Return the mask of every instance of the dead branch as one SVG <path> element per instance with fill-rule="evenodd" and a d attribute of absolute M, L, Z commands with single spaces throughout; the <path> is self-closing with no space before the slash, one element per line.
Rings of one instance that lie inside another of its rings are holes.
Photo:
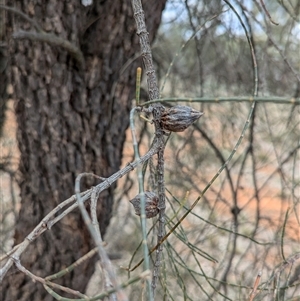
<path fill-rule="evenodd" d="M 32 41 L 43 42 L 45 42 L 53 46 L 58 46 L 69 52 L 79 64 L 80 69 L 84 71 L 85 63 L 84 56 L 79 48 L 67 40 L 63 38 L 57 36 L 53 34 L 46 33 L 44 32 L 40 33 L 25 31 L 19 31 L 14 33 L 13 33 L 12 37 L 15 39 L 28 39 Z"/>
<path fill-rule="evenodd" d="M 18 262 L 22 253 L 26 250 L 30 243 L 32 242 L 47 230 L 50 230 L 52 226 L 60 220 L 66 215 L 73 210 L 78 207 L 78 203 L 76 201 L 76 195 L 73 195 L 68 199 L 64 201 L 55 208 L 49 213 L 43 219 L 35 228 L 24 240 L 24 241 L 14 248 L 14 252 L 8 256 L 10 257 L 5 264 L 0 270 L 0 283 L 1 283 L 9 269 L 10 269 L 14 262 Z M 81 201 L 84 202 L 90 198 L 94 188 L 100 193 L 112 185 L 116 181 L 135 168 L 140 164 L 142 164 L 145 162 L 159 150 L 159 144 L 154 144 L 152 148 L 143 156 L 140 159 L 128 164 L 128 165 L 108 178 L 103 182 L 99 184 L 95 187 L 81 193 Z M 56 217 L 56 213 L 64 208 L 69 205 L 71 205 L 67 208 L 60 214 Z"/>

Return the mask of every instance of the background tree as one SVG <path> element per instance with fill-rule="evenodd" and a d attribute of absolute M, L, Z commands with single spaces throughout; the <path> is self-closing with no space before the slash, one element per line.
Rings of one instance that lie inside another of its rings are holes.
<path fill-rule="evenodd" d="M 85 8 L 79 1 L 7 1 L 7 5 L 13 7 L 31 19 L 26 19 L 12 11 L 7 11 L 7 36 L 9 48 L 10 64 L 9 81 L 13 84 L 18 128 L 17 138 L 21 154 L 18 181 L 21 191 L 21 207 L 15 230 L 15 244 L 19 243 L 47 213 L 59 203 L 74 193 L 74 183 L 76 175 L 82 172 L 92 172 L 104 177 L 110 175 L 119 169 L 126 129 L 129 121 L 136 62 L 128 68 L 122 68 L 126 64 L 134 61 L 133 57 L 138 53 L 136 31 L 130 1 L 95 1 Z M 32 244 L 23 256 L 24 262 L 37 275 L 51 274 L 60 267 L 69 265 L 89 250 L 92 244 L 78 212 L 73 212 L 64 219 L 62 228 L 54 227 L 46 236 Z M 23 274 L 11 272 L 5 279 L 2 285 L 2 300 L 53 300 L 41 286 L 38 286 Z M 153 40 L 159 24 L 165 1 L 143 1 L 151 41 Z M 75 271 L 63 280 L 62 284 L 83 291 L 94 268 L 93 264 L 86 264 L 81 271 Z M 108 192 L 102 194 L 98 206 L 100 226 L 103 235 L 110 219 L 113 202 L 112 191 L 116 186 L 112 186 Z"/>
<path fill-rule="evenodd" d="M 4 124 L 6 107 L 7 99 L 7 65 L 8 61 L 7 52 L 7 48 L 5 44 L 5 11 L 1 11 L 0 14 L 0 82 L 2 83 L 0 87 L 0 137 L 2 136 L 3 124 Z M 0 5 L 5 1 L 1 0 Z"/>

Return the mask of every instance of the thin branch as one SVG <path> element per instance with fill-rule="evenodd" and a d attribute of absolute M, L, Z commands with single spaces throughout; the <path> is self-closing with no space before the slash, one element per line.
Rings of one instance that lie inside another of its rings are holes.
<path fill-rule="evenodd" d="M 287 261 L 285 256 L 284 253 L 284 239 L 286 224 L 288 219 L 289 211 L 289 207 L 286 212 L 283 225 L 282 229 L 281 240 L 281 255 L 284 262 L 286 262 Z"/>
<path fill-rule="evenodd" d="M 214 16 L 207 20 L 201 25 L 196 28 L 193 28 L 194 33 L 191 36 L 180 48 L 179 51 L 177 51 L 170 64 L 166 74 L 163 81 L 161 91 L 162 92 L 165 86 L 167 80 L 170 74 L 171 70 L 174 65 L 175 60 L 178 59 L 179 54 L 181 54 L 190 41 L 192 41 L 195 36 L 196 38 L 197 33 L 198 33 L 204 29 L 207 23 L 217 18 L 218 16 L 219 15 L 214 15 Z"/>
<path fill-rule="evenodd" d="M 140 201 L 141 213 L 140 218 L 142 233 L 142 245 L 144 257 L 144 270 L 150 270 L 150 263 L 148 255 L 147 237 L 146 216 L 145 200 L 144 185 L 144 179 L 141 166 L 137 167 L 137 172 L 139 191 L 140 196 L 141 194 Z M 139 153 L 134 122 L 134 115 L 135 111 L 140 110 L 140 108 L 133 108 L 130 112 L 130 125 L 132 136 L 133 146 L 134 150 L 135 160 L 137 160 L 140 158 Z M 151 283 L 149 278 L 147 282 L 148 292 L 148 296 L 150 300 L 153 300 L 153 293 L 151 289 Z M 137 77 L 139 77 L 137 80 L 137 89 L 139 89 L 140 73 L 138 71 Z M 139 102 L 139 94 L 137 91 L 136 96 L 136 101 Z"/>
<path fill-rule="evenodd" d="M 43 33 L 44 32 L 40 25 L 34 20 L 27 15 L 21 11 L 13 7 L 6 6 L 4 5 L 0 5 L 0 9 L 2 9 L 17 15 L 21 17 L 28 22 L 33 25 L 36 30 L 41 33 Z"/>
<path fill-rule="evenodd" d="M 84 71 L 85 63 L 84 57 L 80 49 L 72 43 L 65 39 L 57 36 L 56 35 L 43 32 L 39 33 L 27 31 L 19 31 L 14 33 L 13 32 L 12 37 L 15 39 L 28 39 L 32 41 L 42 42 L 46 42 L 52 46 L 58 46 L 64 49 L 71 54 L 74 58 L 79 64 L 79 68 Z"/>
<path fill-rule="evenodd" d="M 67 214 L 79 206 L 76 202 L 76 196 L 74 195 L 68 199 L 63 202 L 53 209 L 49 214 L 45 216 L 39 224 L 35 227 L 33 231 L 29 233 L 22 243 L 20 243 L 3 267 L 0 270 L 0 284 L 8 271 L 12 265 L 14 260 L 19 260 L 21 254 L 27 249 L 28 245 L 32 242 L 44 232 L 51 229 L 52 226 L 60 220 Z M 122 177 L 135 168 L 140 164 L 142 164 L 155 154 L 156 154 L 159 148 L 159 144 L 155 143 L 151 149 L 143 156 L 138 160 L 128 164 L 127 166 L 117 172 L 95 187 L 93 189 L 97 189 L 100 193 L 111 186 L 117 180 Z M 80 194 L 82 202 L 84 202 L 90 198 L 92 193 L 92 189 L 90 189 Z M 71 203 L 73 203 L 71 206 L 64 210 L 64 212 L 57 217 L 55 217 L 55 214 Z"/>
<path fill-rule="evenodd" d="M 140 44 L 142 52 L 143 60 L 145 66 L 147 77 L 148 88 L 149 96 L 150 100 L 158 98 L 159 94 L 158 84 L 152 58 L 152 54 L 149 40 L 145 22 L 145 18 L 143 8 L 140 0 L 132 0 L 132 5 L 134 13 L 134 17 L 136 22 L 137 28 L 137 34 L 139 37 Z"/>
<path fill-rule="evenodd" d="M 97 252 L 97 248 L 95 248 L 93 249 L 84 255 L 72 264 L 59 272 L 45 277 L 45 280 L 49 281 L 51 280 L 60 278 L 68 273 L 72 272 L 74 269 L 87 260 L 93 257 Z"/>
<path fill-rule="evenodd" d="M 258 76 L 257 61 L 255 53 L 255 49 L 253 45 L 251 37 L 250 37 L 245 25 L 242 19 L 236 10 L 231 3 L 227 0 L 223 0 L 231 9 L 237 17 L 244 31 L 250 48 L 250 52 L 251 54 L 254 72 L 253 71 L 254 84 L 254 88 L 253 93 L 254 97 L 257 97 L 258 95 Z"/>
<path fill-rule="evenodd" d="M 91 213 L 92 225 L 97 236 L 99 241 L 101 242 L 101 253 L 105 254 L 100 259 L 100 266 L 102 270 L 104 282 L 104 290 L 106 291 L 114 287 L 114 285 L 110 277 L 114 277 L 113 281 L 117 284 L 115 274 L 108 256 L 102 246 L 103 244 L 97 214 L 97 205 L 99 194 L 96 189 L 93 189 L 91 197 L 91 202 L 90 209 Z M 109 301 L 117 301 L 117 297 L 116 294 L 113 294 L 109 296 Z"/>
<path fill-rule="evenodd" d="M 150 272 L 149 270 L 143 272 L 139 275 L 132 278 L 125 282 L 120 285 L 121 288 L 125 288 L 130 285 L 140 280 L 145 280 L 149 278 L 151 273 Z M 109 296 L 117 291 L 115 288 L 114 288 L 107 291 L 97 295 L 93 297 L 87 298 L 76 299 L 76 301 L 91 301 L 102 300 Z M 57 294 L 52 290 L 49 287 L 45 286 L 45 288 L 49 293 L 50 294 L 58 300 L 65 301 L 71 301 L 75 299 L 63 298 Z"/>
<path fill-rule="evenodd" d="M 144 106 L 145 106 L 153 104 L 159 102 L 159 103 L 168 102 L 172 103 L 175 102 L 198 103 L 211 103 L 234 102 L 244 102 L 253 103 L 254 101 L 257 103 L 266 103 L 285 104 L 300 105 L 300 98 L 288 97 L 273 97 L 269 96 L 271 97 L 207 97 L 185 98 L 180 98 L 182 97 L 176 98 L 162 98 L 149 101 L 139 105 Z"/>
<path fill-rule="evenodd" d="M 280 48 L 272 37 L 271 37 L 269 28 L 268 27 L 266 28 L 262 25 L 260 21 L 258 21 L 256 17 L 250 12 L 249 12 L 252 16 L 253 19 L 260 27 L 266 34 L 268 38 L 268 40 L 272 43 L 275 48 L 279 53 L 282 58 L 290 70 L 296 78 L 299 83 L 300 81 L 300 76 L 299 72 L 297 72 L 287 58 L 284 53 Z M 243 9 L 243 10 L 248 11 L 246 7 L 241 4 L 240 4 Z"/>
<path fill-rule="evenodd" d="M 260 0 L 261 5 L 263 9 L 268 17 L 271 23 L 273 23 L 274 25 L 278 25 L 280 24 L 272 20 L 271 16 L 267 9 L 266 8 L 266 7 L 263 0 Z"/>
<path fill-rule="evenodd" d="M 75 191 L 78 205 L 82 215 L 84 221 L 98 249 L 99 258 L 105 274 L 105 276 L 107 272 L 109 279 L 112 283 L 114 288 L 116 288 L 119 301 L 120 300 L 128 300 L 126 296 L 119 286 L 111 261 L 109 259 L 107 254 L 102 245 L 102 240 L 100 232 L 99 225 L 97 220 L 96 205 L 97 200 L 100 193 L 98 189 L 92 189 L 91 200 L 91 207 L 93 222 L 91 220 L 80 195 L 80 181 L 83 176 L 88 176 L 92 174 L 87 173 L 83 173 L 76 176 L 75 187 Z M 99 178 L 98 176 L 95 177 Z"/>
<path fill-rule="evenodd" d="M 18 269 L 33 280 L 41 283 L 44 285 L 50 286 L 54 288 L 59 289 L 69 294 L 71 294 L 77 296 L 82 297 L 86 299 L 87 297 L 86 295 L 82 294 L 79 292 L 74 290 L 67 287 L 62 286 L 58 284 L 48 281 L 41 277 L 35 275 L 28 270 L 21 264 L 19 260 L 15 260 L 15 264 Z"/>
<path fill-rule="evenodd" d="M 159 145 L 157 169 L 158 175 L 157 180 L 159 201 L 158 205 L 159 211 L 159 222 L 157 238 L 158 243 L 164 237 L 165 229 L 164 230 L 165 218 L 165 198 L 164 175 L 164 151 L 165 147 L 164 134 L 161 123 L 161 116 L 165 108 L 159 103 L 155 103 L 150 109 L 153 115 L 153 121 L 155 125 L 155 140 Z M 131 0 L 137 28 L 137 34 L 139 38 L 147 79 L 149 98 L 151 100 L 159 98 L 159 90 L 155 71 L 153 63 L 151 49 L 148 34 L 146 27 L 144 14 L 141 2 L 140 0 Z M 153 274 L 151 288 L 152 286 L 152 294 L 154 297 L 158 279 L 159 269 L 161 262 L 162 245 L 160 245 L 156 252 L 156 261 L 155 259 Z M 148 287 L 148 293 L 151 301 L 151 294 Z"/>

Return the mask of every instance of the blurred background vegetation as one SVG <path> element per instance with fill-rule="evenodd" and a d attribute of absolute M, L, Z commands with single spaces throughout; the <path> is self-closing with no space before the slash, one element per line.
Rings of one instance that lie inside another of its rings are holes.
<path fill-rule="evenodd" d="M 164 253 L 164 264 L 160 295 L 167 300 L 201 300 L 226 300 L 248 300 L 250 292 L 258 273 L 262 272 L 260 291 L 254 300 L 299 300 L 300 290 L 299 246 L 300 238 L 299 140 L 300 136 L 299 107 L 288 104 L 258 103 L 254 111 L 249 129 L 232 161 L 210 188 L 190 214 L 168 239 Z M 255 83 L 252 56 L 244 30 L 237 17 L 224 1 L 169 1 L 153 51 L 161 87 L 165 84 L 161 98 L 182 97 L 208 97 L 253 96 Z M 251 104 L 230 101 L 225 103 L 192 103 L 193 107 L 205 113 L 199 122 L 181 134 L 171 134 L 166 150 L 167 188 L 169 229 L 173 226 L 197 198 L 231 153 L 247 119 Z M 242 20 L 254 46 L 258 72 L 258 96 L 299 97 L 299 69 L 300 65 L 299 50 L 299 17 L 300 1 L 264 1 L 265 6 L 276 25 L 271 22 L 259 1 L 234 1 L 233 5 Z M 124 197 L 124 185 L 119 183 L 119 200 L 111 229 L 118 238 L 119 249 L 126 249 L 131 255 L 140 241 L 138 220 L 134 221 L 132 209 Z M 153 131 L 151 125 L 140 122 L 140 146 L 149 145 L 149 132 Z M 130 174 L 124 184 L 128 189 L 128 201 L 137 191 L 131 187 L 136 182 L 134 174 Z M 124 163 L 130 161 L 131 142 L 129 140 L 125 149 Z M 122 233 L 117 230 L 125 224 L 128 234 L 124 239 L 131 244 L 121 241 Z M 140 300 L 139 289 L 131 293 L 132 300 Z M 134 255 L 133 263 L 142 257 Z M 155 237 L 155 229 L 148 235 Z M 149 248 L 155 244 L 149 239 Z M 212 262 L 210 256 L 218 262 Z"/>

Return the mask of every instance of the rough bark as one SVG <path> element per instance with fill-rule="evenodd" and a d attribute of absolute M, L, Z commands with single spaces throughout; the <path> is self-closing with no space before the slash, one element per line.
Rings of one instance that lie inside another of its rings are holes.
<path fill-rule="evenodd" d="M 67 51 L 58 46 L 54 47 L 46 43 L 23 40 L 10 41 L 9 48 L 11 58 L 10 79 L 14 87 L 18 128 L 17 137 L 21 155 L 19 171 L 19 181 L 21 192 L 21 208 L 15 231 L 15 244 L 19 244 L 41 219 L 59 203 L 74 193 L 74 183 L 76 175 L 83 172 L 92 172 L 103 177 L 110 175 L 118 170 L 121 160 L 122 150 L 134 89 L 135 63 L 121 73 L 121 68 L 139 49 L 130 0 L 94 1 L 94 5 L 84 8 L 78 0 L 57 1 L 22 0 L 24 1 L 8 1 L 7 5 L 14 6 L 28 15 L 39 23 L 44 31 L 51 33 L 70 41 L 82 51 L 86 63 L 83 70 L 77 60 Z M 35 274 L 43 277 L 58 271 L 70 264 L 87 252 L 93 245 L 80 217 L 79 210 L 70 214 L 31 245 L 23 255 L 21 260 L 25 267 Z M 4 280 L 2 286 L 2 300 L 52 300 L 41 285 L 33 282 L 23 274 L 15 270 L 11 270 Z M 95 265 L 90 261 L 57 282 L 83 292 Z M 148 0 L 144 2 L 144 7 L 151 41 L 159 25 L 165 1 Z M 103 235 L 109 223 L 113 203 L 112 188 L 100 196 L 98 207 L 100 226 Z M 18 30 L 35 31 L 31 24 L 12 14 L 8 14 L 8 37 Z"/>
<path fill-rule="evenodd" d="M 6 24 L 5 16 L 5 12 L 0 10 L 0 137 L 2 136 L 3 132 L 3 127 L 5 119 L 5 114 L 8 97 L 7 92 L 7 84 L 8 76 L 7 67 L 8 63 L 7 46 L 5 42 L 5 22 Z M 4 5 L 4 0 L 0 0 L 0 5 Z"/>
<path fill-rule="evenodd" d="M 7 106 L 8 97 L 7 92 L 7 82 L 8 78 L 7 71 L 7 66 L 8 62 L 7 51 L 5 43 L 2 42 L 0 37 L 0 89 L 0 137 L 2 137 L 3 133 L 3 128 L 5 120 L 5 114 Z"/>

